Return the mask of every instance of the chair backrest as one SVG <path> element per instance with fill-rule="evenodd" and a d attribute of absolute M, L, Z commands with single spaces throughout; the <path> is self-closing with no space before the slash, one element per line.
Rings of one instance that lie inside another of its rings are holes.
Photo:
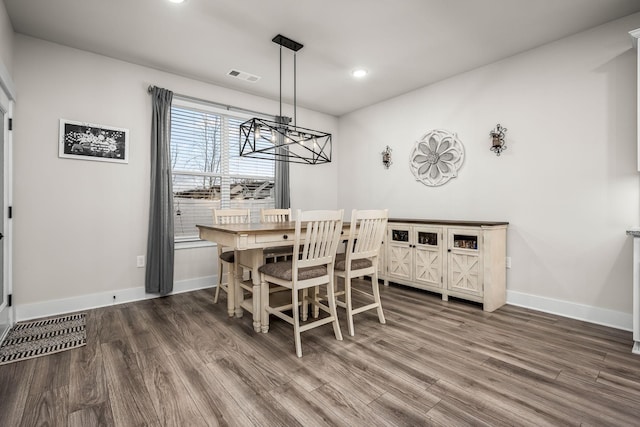
<path fill-rule="evenodd" d="M 293 263 L 293 277 L 298 277 L 297 273 L 299 268 L 312 267 L 326 265 L 328 275 L 333 275 L 333 271 L 335 260 L 335 256 L 342 232 L 343 214 L 343 210 L 331 211 L 324 210 L 312 211 L 305 211 L 297 210 L 296 219 L 296 226 Z"/>
<path fill-rule="evenodd" d="M 367 258 L 374 259 L 379 255 L 380 248 L 385 235 L 388 218 L 388 210 L 357 210 L 353 209 L 351 218 L 349 238 L 345 252 L 346 260 L 345 266 L 351 266 L 350 260 Z"/>
<path fill-rule="evenodd" d="M 261 223 L 272 223 L 287 222 L 291 220 L 291 209 L 279 209 L 261 208 Z"/>
<path fill-rule="evenodd" d="M 236 224 L 250 223 L 250 209 L 219 209 L 213 208 L 213 221 L 215 225 Z"/>

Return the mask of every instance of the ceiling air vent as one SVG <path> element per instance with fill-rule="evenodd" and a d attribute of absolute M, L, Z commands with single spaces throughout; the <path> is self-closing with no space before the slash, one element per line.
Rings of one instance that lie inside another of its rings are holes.
<path fill-rule="evenodd" d="M 253 83 L 257 82 L 261 77 L 245 72 L 234 69 L 232 69 L 226 74 L 229 76 L 246 81 Z"/>

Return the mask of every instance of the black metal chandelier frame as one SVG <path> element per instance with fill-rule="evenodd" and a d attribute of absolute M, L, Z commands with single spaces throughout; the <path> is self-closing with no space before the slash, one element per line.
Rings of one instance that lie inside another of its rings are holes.
<path fill-rule="evenodd" d="M 297 126 L 291 126 L 273 121 L 257 118 L 253 118 L 240 125 L 240 137 L 242 142 L 241 155 L 247 157 L 266 159 L 274 159 L 278 161 L 287 161 L 292 163 L 313 164 L 326 163 L 331 161 L 331 134 L 317 131 Z"/>
<path fill-rule="evenodd" d="M 280 115 L 273 121 L 255 117 L 246 121 L 240 125 L 240 156 L 247 157 L 305 164 L 319 164 L 331 162 L 332 146 L 332 134 L 297 126 L 296 119 L 297 102 L 296 83 L 296 52 L 301 49 L 303 45 L 284 36 L 278 35 L 271 40 L 280 46 Z M 282 47 L 292 50 L 294 54 L 294 116 L 292 125 L 290 118 L 282 116 Z"/>

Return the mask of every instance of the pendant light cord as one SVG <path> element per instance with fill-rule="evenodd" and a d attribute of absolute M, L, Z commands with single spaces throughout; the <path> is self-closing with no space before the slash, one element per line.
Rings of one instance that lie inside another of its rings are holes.
<path fill-rule="evenodd" d="M 297 121 L 296 117 L 297 113 L 297 85 L 296 58 L 297 54 L 298 53 L 294 52 L 294 113 L 293 122 L 294 128 L 298 129 L 297 128 Z"/>
<path fill-rule="evenodd" d="M 280 59 L 279 57 L 280 63 L 280 71 L 279 78 L 280 80 L 279 85 L 280 89 L 279 96 L 279 101 L 280 109 L 279 116 L 282 117 L 282 45 L 280 45 Z"/>
<path fill-rule="evenodd" d="M 294 102 L 293 123 L 293 127 L 297 129 L 297 59 L 297 54 L 298 53 L 294 52 Z M 280 110 L 279 114 L 282 118 L 282 45 L 280 45 L 279 59 L 280 63 L 279 72 L 279 98 Z"/>

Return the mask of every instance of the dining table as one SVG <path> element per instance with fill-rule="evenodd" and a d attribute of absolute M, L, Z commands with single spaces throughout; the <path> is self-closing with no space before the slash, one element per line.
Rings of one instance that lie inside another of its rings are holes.
<path fill-rule="evenodd" d="M 260 318 L 264 307 L 268 302 L 268 295 L 261 297 L 261 286 L 259 268 L 265 263 L 264 256 L 264 249 L 290 246 L 294 245 L 296 221 L 288 221 L 287 222 L 208 225 L 196 225 L 199 230 L 199 235 L 202 240 L 210 241 L 234 251 L 235 257 L 234 271 L 232 275 L 235 284 L 227 286 L 227 307 L 230 315 L 235 314 L 236 317 L 242 317 L 245 309 L 251 311 L 253 318 L 253 327 L 256 332 L 268 332 L 268 322 L 263 326 Z M 252 289 L 252 297 L 245 300 L 240 284 L 243 279 L 241 267 L 246 268 L 251 272 L 250 278 Z M 343 236 L 347 237 L 349 229 L 349 223 L 343 223 Z"/>

